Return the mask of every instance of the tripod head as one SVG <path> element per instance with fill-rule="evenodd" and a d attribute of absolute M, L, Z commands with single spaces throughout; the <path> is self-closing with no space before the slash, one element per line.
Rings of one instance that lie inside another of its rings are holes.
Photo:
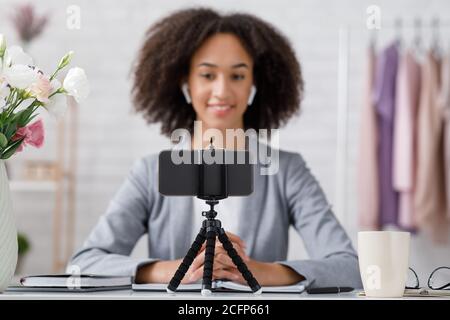
<path fill-rule="evenodd" d="M 217 212 L 214 210 L 214 206 L 218 204 L 220 202 L 217 200 L 206 200 L 206 205 L 207 203 L 210 207 L 210 210 L 208 211 L 204 211 L 202 212 L 202 216 L 206 217 L 209 220 L 213 220 L 217 216 Z"/>

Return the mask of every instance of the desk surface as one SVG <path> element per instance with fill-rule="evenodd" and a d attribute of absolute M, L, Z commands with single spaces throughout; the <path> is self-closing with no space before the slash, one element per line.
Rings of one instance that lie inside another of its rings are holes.
<path fill-rule="evenodd" d="M 26 292 L 8 291 L 0 294 L 0 300 L 172 300 L 197 300 L 201 299 L 216 300 L 300 300 L 304 299 L 325 300 L 374 300 L 374 298 L 370 298 L 359 296 L 357 291 L 348 293 L 332 294 L 318 294 L 310 295 L 306 293 L 298 294 L 275 294 L 269 293 L 258 295 L 254 295 L 250 293 L 214 293 L 210 296 L 204 297 L 198 292 L 185 292 L 170 294 L 163 292 L 137 292 L 130 290 L 119 290 L 115 291 L 91 292 L 84 293 L 54 292 Z M 443 299 L 450 300 L 450 297 L 404 297 L 393 299 L 382 299 L 385 300 L 424 300 Z"/>

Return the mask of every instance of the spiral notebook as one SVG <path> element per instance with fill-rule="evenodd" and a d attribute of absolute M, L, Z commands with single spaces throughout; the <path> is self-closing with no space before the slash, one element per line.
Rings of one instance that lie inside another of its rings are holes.
<path fill-rule="evenodd" d="M 249 286 L 226 280 L 214 280 L 212 283 L 212 289 L 217 292 L 247 292 L 251 293 L 252 291 Z M 262 286 L 262 293 L 295 293 L 299 294 L 305 291 L 306 282 L 301 282 L 295 285 L 283 286 Z M 158 283 L 140 284 L 132 283 L 132 289 L 136 291 L 163 291 L 165 292 L 168 285 L 164 283 Z M 202 283 L 194 283 L 192 284 L 180 284 L 177 289 L 177 292 L 200 292 L 202 288 Z"/>

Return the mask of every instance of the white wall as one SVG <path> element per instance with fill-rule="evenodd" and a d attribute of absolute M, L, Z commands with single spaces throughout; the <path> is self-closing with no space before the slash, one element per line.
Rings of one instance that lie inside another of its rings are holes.
<path fill-rule="evenodd" d="M 75 50 L 73 63 L 86 69 L 92 88 L 91 97 L 79 108 L 80 124 L 78 159 L 76 242 L 79 246 L 102 213 L 135 159 L 150 152 L 156 152 L 169 145 L 167 140 L 161 137 L 157 126 L 147 126 L 141 118 L 131 113 L 129 70 L 145 31 L 151 23 L 172 10 L 187 6 L 188 1 L 83 1 L 79 0 L 63 1 L 40 0 L 34 2 L 40 12 L 51 12 L 51 22 L 43 35 L 28 49 L 42 68 L 50 72 L 61 55 L 70 50 Z M 282 0 L 234 1 L 196 1 L 195 4 L 210 5 L 218 9 L 247 11 L 273 23 L 291 39 L 301 63 L 306 86 L 306 93 L 301 116 L 292 120 L 281 132 L 281 148 L 301 152 L 317 177 L 331 202 L 335 203 L 337 103 L 338 27 L 343 24 L 351 25 L 350 49 L 348 145 L 349 149 L 347 197 L 347 211 L 338 217 L 354 240 L 357 233 L 355 176 L 359 113 L 364 75 L 364 54 L 368 39 L 366 24 L 366 7 L 371 4 L 379 4 L 383 21 L 391 21 L 399 15 L 410 25 L 415 15 L 427 19 L 437 14 L 443 19 L 450 19 L 443 15 L 450 12 L 450 2 L 443 0 L 415 1 L 300 1 Z M 51 194 L 15 194 L 14 198 L 19 228 L 30 235 L 34 249 L 28 258 L 24 273 L 49 272 L 51 264 Z M 449 247 L 436 248 L 426 239 L 414 238 L 411 264 L 423 275 L 438 265 L 450 265 Z M 13 161 L 16 176 L 20 175 L 18 163 L 27 157 L 51 159 L 55 153 L 54 123 L 48 120 L 47 146 L 40 150 L 27 150 Z M 1 0 L 0 32 L 6 35 L 10 43 L 18 42 L 7 18 L 13 6 L 22 2 Z M 66 8 L 73 3 L 81 8 L 81 30 L 66 29 Z M 290 258 L 304 257 L 301 240 L 292 232 L 292 243 L 289 253 Z M 394 34 L 393 30 L 384 28 L 379 43 L 386 43 Z M 145 255 L 145 247 L 141 241 L 135 255 Z"/>

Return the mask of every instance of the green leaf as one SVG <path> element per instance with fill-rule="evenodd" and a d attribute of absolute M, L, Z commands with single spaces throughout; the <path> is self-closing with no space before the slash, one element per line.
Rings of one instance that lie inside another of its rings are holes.
<path fill-rule="evenodd" d="M 18 127 L 22 127 L 26 125 L 30 120 L 29 119 L 34 110 L 33 111 L 34 107 L 32 106 L 28 107 L 28 108 L 21 111 L 17 114 L 17 123 Z"/>
<path fill-rule="evenodd" d="M 30 248 L 30 242 L 25 234 L 18 232 L 17 236 L 18 244 L 18 254 L 21 255 L 25 254 Z"/>
<path fill-rule="evenodd" d="M 38 116 L 38 114 L 34 114 L 36 115 L 33 115 L 27 119 L 24 125 L 25 126 L 32 120 L 37 116 Z"/>
<path fill-rule="evenodd" d="M 13 142 L 9 147 L 4 150 L 0 158 L 1 159 L 5 160 L 12 156 L 20 145 L 24 139 L 25 138 L 22 138 L 18 140 Z"/>
<path fill-rule="evenodd" d="M 17 130 L 18 128 L 15 122 L 11 122 L 7 127 L 7 129 L 4 133 L 7 139 L 10 140 Z"/>
<path fill-rule="evenodd" d="M 0 132 L 0 148 L 3 148 L 7 146 L 8 142 L 7 138 L 6 137 L 3 133 Z"/>

